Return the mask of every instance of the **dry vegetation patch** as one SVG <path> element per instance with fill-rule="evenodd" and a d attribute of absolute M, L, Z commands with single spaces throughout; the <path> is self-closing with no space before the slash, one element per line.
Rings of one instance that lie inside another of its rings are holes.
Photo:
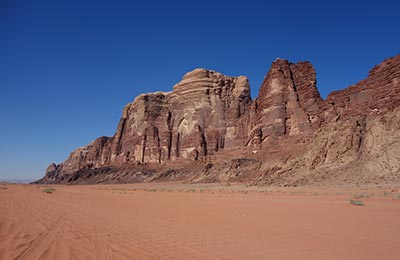
<path fill-rule="evenodd" d="M 48 187 L 44 189 L 43 192 L 47 194 L 51 194 L 55 191 L 57 190 L 51 187 Z"/>

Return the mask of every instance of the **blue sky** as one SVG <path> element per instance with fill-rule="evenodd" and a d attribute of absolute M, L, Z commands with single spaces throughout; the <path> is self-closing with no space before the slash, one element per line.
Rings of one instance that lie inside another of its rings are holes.
<path fill-rule="evenodd" d="M 58 0 L 44 1 L 0 0 L 0 137 L 0 178 L 41 178 L 49 162 L 62 162 L 74 148 L 84 145 L 99 136 L 114 134 L 123 106 L 140 93 L 158 91 L 169 91 L 184 73 L 198 67 L 209 68 L 231 76 L 244 75 L 249 76 L 253 98 L 257 95 L 259 87 L 272 61 L 277 57 L 289 59 L 294 62 L 308 60 L 313 63 L 317 71 L 318 86 L 323 98 L 332 90 L 344 88 L 366 77 L 371 68 L 386 58 L 400 54 L 400 19 L 398 13 L 400 6 L 396 1 L 250 1 L 139 1 L 64 1 Z"/>

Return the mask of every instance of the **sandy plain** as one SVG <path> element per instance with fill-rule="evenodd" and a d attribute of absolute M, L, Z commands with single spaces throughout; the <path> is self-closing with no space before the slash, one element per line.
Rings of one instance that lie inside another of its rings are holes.
<path fill-rule="evenodd" d="M 319 188 L 264 188 L 236 186 L 165 184 L 142 184 L 75 186 L 51 186 L 57 190 L 50 194 L 43 192 L 46 187 L 42 185 L 22 185 L 0 184 L 0 259 L 396 259 L 400 259 L 400 190 L 394 187 L 325 189 Z M 355 197 L 364 202 L 366 206 L 353 206 L 348 200 Z"/>

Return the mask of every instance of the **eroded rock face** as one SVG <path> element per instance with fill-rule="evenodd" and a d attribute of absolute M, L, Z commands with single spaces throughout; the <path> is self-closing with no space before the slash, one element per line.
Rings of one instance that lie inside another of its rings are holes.
<path fill-rule="evenodd" d="M 87 169 L 99 167 L 110 164 L 111 147 L 114 139 L 114 137 L 106 137 L 104 136 L 99 138 L 85 146 L 80 147 L 73 151 L 67 159 L 62 163 L 58 165 L 52 164 L 47 168 L 46 172 L 47 174 L 52 173 L 52 175 L 59 175 L 70 174 L 75 172 L 81 169 Z"/>
<path fill-rule="evenodd" d="M 257 101 L 256 117 L 254 122 L 253 135 L 255 138 L 255 143 L 273 139 L 283 136 L 309 135 L 319 126 L 320 120 L 320 114 L 323 102 L 317 89 L 316 84 L 316 75 L 315 70 L 309 62 L 300 62 L 296 64 L 280 59 L 276 59 L 272 64 L 271 68 L 265 78 L 260 89 Z"/>
<path fill-rule="evenodd" d="M 316 85 L 316 71 L 309 62 L 292 63 L 286 60 L 277 59 L 273 63 L 263 82 L 256 100 L 251 99 L 248 79 L 244 76 L 230 77 L 207 69 L 196 69 L 184 75 L 181 81 L 174 86 L 171 92 L 159 92 L 140 95 L 131 103 L 125 106 L 114 137 L 101 137 L 86 146 L 76 149 L 61 165 L 51 164 L 41 182 L 67 182 L 78 183 L 174 180 L 186 180 L 191 182 L 250 181 L 271 185 L 298 185 L 322 182 L 328 180 L 357 182 L 358 176 L 367 183 L 385 180 L 400 180 L 399 147 L 396 141 L 398 129 L 400 102 L 400 55 L 386 60 L 371 70 L 367 79 L 345 89 L 332 92 L 324 102 L 321 98 Z M 231 162 L 237 162 L 239 157 L 241 164 L 237 167 Z M 384 172 L 385 176 L 379 178 L 379 172 Z M 353 171 L 359 175 L 353 176 Z"/>
<path fill-rule="evenodd" d="M 328 119 L 338 116 L 353 117 L 359 115 L 382 114 L 388 111 L 391 111 L 400 105 L 400 56 L 395 57 L 386 59 L 386 60 L 372 69 L 369 74 L 367 79 L 360 81 L 360 82 L 345 89 L 330 93 L 324 103 L 324 111 L 323 116 Z"/>
<path fill-rule="evenodd" d="M 114 145 L 115 149 L 111 159 L 112 162 L 121 162 L 129 160 L 144 162 L 154 162 L 161 163 L 167 160 L 174 160 L 182 157 L 190 159 L 197 160 L 227 147 L 244 144 L 246 133 L 237 132 L 237 121 L 244 115 L 251 100 L 249 83 L 247 77 L 228 77 L 216 72 L 204 69 L 197 69 L 184 75 L 182 81 L 175 85 L 172 92 L 166 93 L 155 93 L 142 95 L 136 98 L 134 102 L 126 107 L 116 134 Z"/>
<path fill-rule="evenodd" d="M 182 158 L 193 160 L 198 160 L 226 148 L 244 145 L 248 138 L 248 127 L 242 123 L 244 116 L 252 103 L 248 79 L 244 76 L 236 77 L 226 76 L 211 70 L 201 69 L 196 69 L 184 75 L 182 81 L 175 85 L 172 92 L 165 93 L 161 92 L 139 95 L 132 103 L 125 106 L 115 135 L 110 138 L 104 137 L 100 138 L 86 146 L 76 149 L 65 162 L 58 167 L 57 171 L 69 173 L 85 168 L 99 167 L 111 164 L 121 164 L 134 161 L 145 163 L 161 163 Z M 48 171 L 56 171 L 52 166 Z"/>
<path fill-rule="evenodd" d="M 307 146 L 302 147 L 302 152 L 298 152 L 298 155 L 285 162 L 281 161 L 279 164 L 265 165 L 260 178 L 256 181 L 260 184 L 287 186 L 318 185 L 324 186 L 353 185 L 366 184 L 371 185 L 394 184 L 400 182 L 400 143 L 396 140 L 400 139 L 400 106 L 394 110 L 381 115 L 373 114 L 369 116 L 360 116 L 353 118 L 340 118 L 323 125 L 314 135 L 311 143 Z"/>

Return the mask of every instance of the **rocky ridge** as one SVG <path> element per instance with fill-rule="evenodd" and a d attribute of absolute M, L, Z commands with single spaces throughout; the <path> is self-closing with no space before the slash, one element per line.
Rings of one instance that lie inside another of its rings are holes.
<path fill-rule="evenodd" d="M 126 105 L 114 136 L 110 137 L 101 137 L 86 146 L 76 149 L 61 165 L 51 164 L 39 183 L 101 183 L 161 181 L 214 182 L 247 182 L 255 184 L 293 186 L 313 184 L 374 184 L 400 181 L 400 146 L 399 142 L 400 110 L 400 55 L 386 60 L 371 70 L 367 78 L 352 86 L 329 94 L 326 100 L 322 99 L 317 88 L 316 71 L 310 62 L 292 63 L 286 60 L 278 59 L 274 61 L 262 84 L 257 99 L 251 100 L 249 81 L 245 76 L 230 77 L 211 70 L 197 69 L 185 74 L 180 82 L 176 84 L 171 92 L 159 92 L 139 95 L 132 103 Z"/>

